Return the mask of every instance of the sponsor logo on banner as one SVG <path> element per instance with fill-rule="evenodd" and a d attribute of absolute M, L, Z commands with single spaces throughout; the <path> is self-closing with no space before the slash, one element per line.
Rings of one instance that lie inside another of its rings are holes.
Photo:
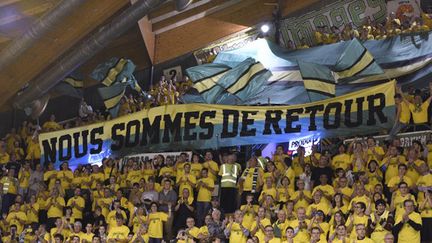
<path fill-rule="evenodd" d="M 311 154 L 312 150 L 312 145 L 316 145 L 320 143 L 320 138 L 315 136 L 306 136 L 308 137 L 304 137 L 292 140 L 289 141 L 289 146 L 288 150 L 293 152 L 291 153 L 296 155 L 298 147 L 302 146 L 303 147 L 305 148 L 305 155 L 307 156 Z"/>
<path fill-rule="evenodd" d="M 304 38 L 308 44 L 314 43 L 314 32 L 318 26 L 325 26 L 329 27 L 334 26 L 338 27 L 341 31 L 346 24 L 351 22 L 355 28 L 363 25 L 368 17 L 379 23 L 384 21 L 387 13 L 386 2 L 385 0 L 340 0 L 327 5 L 321 9 L 312 11 L 303 15 L 282 20 L 281 26 L 281 30 L 284 41 L 286 44 L 291 39 L 296 45 L 300 45 L 300 41 Z"/>
<path fill-rule="evenodd" d="M 109 150 L 113 156 L 125 156 L 138 153 L 161 151 L 175 151 L 213 148 L 254 144 L 277 143 L 285 142 L 302 137 L 312 136 L 317 137 L 352 136 L 354 130 L 360 134 L 368 134 L 372 132 L 378 132 L 392 127 L 394 114 L 394 80 L 386 83 L 337 97 L 316 102 L 297 105 L 283 106 L 239 106 L 204 104 L 190 104 L 161 106 L 141 111 L 103 122 L 70 129 L 40 134 L 40 146 L 42 154 L 42 162 L 50 161 L 57 163 L 68 160 L 71 164 L 88 162 L 90 156 Z"/>

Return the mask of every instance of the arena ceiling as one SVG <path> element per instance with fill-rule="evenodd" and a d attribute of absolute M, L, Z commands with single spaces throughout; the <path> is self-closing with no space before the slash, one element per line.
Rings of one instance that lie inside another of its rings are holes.
<path fill-rule="evenodd" d="M 318 0 L 195 0 L 185 11 L 177 12 L 173 2 L 168 2 L 141 20 L 132 28 L 124 34 L 110 43 L 107 47 L 81 66 L 80 71 L 85 75 L 85 86 L 93 85 L 94 81 L 88 80 L 88 74 L 96 65 L 113 56 L 122 56 L 131 58 L 140 70 L 163 62 L 206 46 L 212 42 L 234 33 L 238 32 L 262 22 L 271 20 L 275 4 L 280 4 L 282 11 L 282 16 L 286 16 L 318 2 Z M 60 59 L 65 54 L 124 10 L 131 5 L 131 0 L 86 0 L 69 14 L 56 23 L 52 28 L 27 49 L 5 66 L 0 69 L 0 104 L 1 110 L 7 110 L 11 108 L 12 101 L 18 91 L 28 83 L 30 89 L 33 80 L 42 74 Z M 58 0 L 1 0 L 0 5 L 0 52 L 29 29 L 32 23 L 50 11 L 62 1 Z"/>

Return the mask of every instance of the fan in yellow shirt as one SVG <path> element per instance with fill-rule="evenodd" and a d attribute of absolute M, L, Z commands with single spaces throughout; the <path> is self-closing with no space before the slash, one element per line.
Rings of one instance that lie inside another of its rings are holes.
<path fill-rule="evenodd" d="M 56 177 L 58 179 L 60 179 L 61 183 L 63 189 L 67 190 L 71 188 L 71 184 L 74 177 L 73 172 L 69 169 L 68 162 L 63 162 L 60 167 L 61 169 L 61 170 L 57 172 Z"/>
<path fill-rule="evenodd" d="M 241 211 L 240 210 L 236 210 L 234 214 L 234 219 L 231 215 L 229 218 L 228 223 L 226 227 L 225 234 L 229 239 L 229 242 L 231 242 L 246 243 L 247 237 L 249 233 L 248 229 L 244 226 L 243 219 L 243 215 Z"/>
<path fill-rule="evenodd" d="M 202 170 L 203 166 L 200 162 L 200 155 L 198 154 L 193 154 L 191 164 L 191 172 L 196 178 L 200 178 L 201 172 L 201 168 Z"/>
<path fill-rule="evenodd" d="M 184 188 L 189 190 L 189 192 L 193 192 L 194 187 L 195 189 L 196 181 L 196 177 L 191 172 L 191 167 L 190 163 L 185 163 L 183 168 L 184 170 L 182 174 L 176 178 L 176 183 L 179 187 L 179 191 L 182 192 Z"/>
<path fill-rule="evenodd" d="M 6 164 L 10 161 L 10 157 L 8 153 L 6 151 L 6 145 L 4 141 L 0 141 L 0 165 L 2 165 Z"/>
<path fill-rule="evenodd" d="M 68 227 L 68 223 L 64 221 L 60 218 L 57 218 L 55 222 L 55 226 L 57 227 L 51 228 L 50 233 L 51 239 L 55 239 L 55 235 L 59 234 L 63 236 L 66 240 L 68 238 L 71 233 Z"/>
<path fill-rule="evenodd" d="M 388 183 L 387 185 L 392 193 L 398 189 L 398 185 L 402 182 L 404 182 L 409 186 L 407 187 L 411 187 L 414 185 L 412 181 L 409 177 L 406 176 L 407 169 L 407 165 L 403 164 L 399 164 L 398 169 L 398 175 L 391 178 Z"/>
<path fill-rule="evenodd" d="M 404 212 L 396 216 L 394 231 L 398 233 L 398 243 L 407 243 L 420 242 L 420 231 L 422 227 L 422 220 L 420 214 L 414 211 L 415 207 L 414 201 L 410 200 L 405 200 L 403 204 L 404 204 Z"/>
<path fill-rule="evenodd" d="M 124 219 L 122 215 L 120 214 L 116 214 L 116 225 L 112 227 L 109 228 L 108 232 L 107 241 L 111 243 L 118 242 L 124 242 L 124 243 L 128 242 L 128 238 L 129 234 L 130 231 L 128 227 L 124 225 Z"/>
<path fill-rule="evenodd" d="M 208 175 L 208 169 L 204 167 L 201 171 L 201 179 L 198 180 L 197 185 L 198 194 L 197 197 L 197 205 L 196 203 L 197 209 L 197 216 L 199 224 L 201 225 L 204 220 L 205 215 L 208 213 L 208 209 L 211 207 L 211 203 L 210 205 L 212 195 L 214 188 L 214 183 L 213 179 L 209 178 Z"/>
<path fill-rule="evenodd" d="M 71 232 L 70 236 L 69 234 L 69 239 L 73 239 L 75 237 L 79 237 L 80 241 L 77 242 L 81 242 L 82 238 L 82 235 L 84 235 L 84 232 L 80 231 L 82 230 L 82 223 L 79 221 L 76 222 L 74 222 L 73 227 L 73 232 Z"/>
<path fill-rule="evenodd" d="M 219 172 L 219 168 L 218 164 L 214 161 L 213 160 L 213 155 L 211 151 L 207 151 L 205 154 L 205 161 L 203 164 L 203 168 L 207 168 L 209 172 L 209 177 L 215 181 Z"/>
<path fill-rule="evenodd" d="M 250 235 L 256 236 L 259 240 L 259 242 L 264 242 L 265 233 L 265 228 L 267 225 L 271 225 L 271 221 L 267 218 L 265 216 L 265 208 L 261 207 L 258 210 L 257 216 L 254 222 L 252 223 L 250 233 L 252 234 Z"/>
<path fill-rule="evenodd" d="M 297 219 L 293 221 L 291 221 L 290 226 L 296 233 L 294 240 L 294 242 L 309 242 L 310 236 L 306 226 L 308 226 L 310 222 L 306 218 L 306 210 L 301 207 L 297 209 Z M 288 230 L 290 228 L 287 228 L 287 232 Z M 287 234 L 287 238 L 289 238 L 288 236 Z"/>
<path fill-rule="evenodd" d="M 351 214 L 348 219 L 346 223 L 347 228 L 347 232 L 350 233 L 350 239 L 356 239 L 357 237 L 357 231 L 355 227 L 360 224 L 367 226 L 369 221 L 369 216 L 365 214 L 366 209 L 366 205 L 362 202 L 359 202 L 355 204 L 354 210 L 354 214 Z"/>
<path fill-rule="evenodd" d="M 405 102 L 408 106 L 408 107 L 411 112 L 414 124 L 416 125 L 420 125 L 424 124 L 428 122 L 428 108 L 430 103 L 432 99 L 432 96 L 429 96 L 428 99 L 423 102 L 422 96 L 420 91 L 416 91 L 414 97 L 413 103 L 409 102 L 406 98 L 403 97 L 403 102 Z M 402 91 L 400 87 L 397 87 L 397 92 L 402 95 Z M 432 91 L 432 83 L 429 83 L 429 90 Z"/>
<path fill-rule="evenodd" d="M 92 242 L 93 238 L 93 237 L 95 234 L 93 232 L 93 227 L 91 223 L 87 223 L 86 227 L 85 228 L 86 232 L 81 234 L 81 237 L 80 237 L 83 243 L 85 241 L 89 243 Z"/>
<path fill-rule="evenodd" d="M 24 227 L 27 222 L 27 217 L 25 213 L 26 212 L 21 211 L 20 208 L 21 207 L 20 203 L 16 202 L 11 206 L 10 211 L 5 220 L 8 224 L 9 225 L 16 225 L 17 227 L 17 232 L 19 235 L 23 231 Z"/>
<path fill-rule="evenodd" d="M 122 219 L 126 219 L 126 215 L 125 211 L 121 209 L 121 205 L 119 200 L 114 200 L 113 205 L 113 210 L 111 210 L 106 218 L 106 220 L 108 224 L 109 227 L 107 228 L 109 229 L 117 224 L 117 216 L 120 215 L 124 218 Z"/>
<path fill-rule="evenodd" d="M 134 235 L 131 241 L 131 242 L 136 243 L 145 242 L 149 242 L 148 226 L 145 224 L 141 224 L 138 230 Z"/>
<path fill-rule="evenodd" d="M 83 210 L 85 205 L 85 201 L 83 197 L 81 197 L 81 189 L 79 188 L 75 188 L 74 192 L 74 196 L 68 200 L 67 205 L 68 206 L 72 208 L 72 217 L 76 220 L 81 221 L 79 220 L 83 219 Z"/>
<path fill-rule="evenodd" d="M 341 144 L 338 149 L 338 151 L 339 153 L 332 158 L 331 162 L 331 166 L 333 170 L 336 170 L 337 168 L 341 168 L 345 170 L 347 170 L 351 164 L 350 155 L 346 153 L 346 146 L 343 144 Z"/>
<path fill-rule="evenodd" d="M 169 210 L 169 214 L 167 214 L 163 212 L 158 212 L 158 206 L 154 201 L 152 204 L 151 202 L 150 212 L 148 215 L 147 219 L 148 229 L 148 233 L 150 238 L 158 239 L 162 239 L 163 235 L 164 235 L 163 230 L 163 222 L 166 222 L 171 215 L 171 205 L 169 204 L 168 206 Z"/>
<path fill-rule="evenodd" d="M 56 118 L 54 114 L 51 114 L 50 119 L 50 120 L 44 123 L 42 127 L 44 131 L 52 131 L 61 130 L 62 128 L 62 126 L 58 124 L 55 120 L 56 120 Z"/>
<path fill-rule="evenodd" d="M 139 206 L 130 218 L 129 223 L 129 227 L 133 229 L 132 232 L 134 232 L 136 235 L 140 229 L 141 225 L 143 225 L 146 221 L 147 217 L 145 214 L 145 210 L 143 206 Z"/>
<path fill-rule="evenodd" d="M 61 197 L 59 193 L 57 188 L 53 188 L 50 196 L 47 201 L 47 205 L 46 206 L 48 209 L 47 215 L 48 219 L 59 218 L 61 218 L 63 215 L 63 207 L 65 207 L 65 202 L 63 197 Z"/>
<path fill-rule="evenodd" d="M 356 224 L 355 226 L 356 236 L 355 240 L 352 242 L 367 243 L 374 243 L 374 241 L 367 237 L 366 234 L 366 225 L 364 224 Z"/>
<path fill-rule="evenodd" d="M 39 221 L 39 214 L 40 206 L 37 202 L 36 199 L 36 195 L 32 195 L 30 198 L 30 199 L 29 203 L 25 204 L 25 212 L 27 216 L 27 224 L 38 223 Z"/>

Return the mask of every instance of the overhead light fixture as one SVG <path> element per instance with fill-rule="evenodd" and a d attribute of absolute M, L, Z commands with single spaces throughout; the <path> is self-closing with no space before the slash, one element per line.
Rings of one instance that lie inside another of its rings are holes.
<path fill-rule="evenodd" d="M 261 32 L 263 33 L 267 33 L 270 29 L 269 25 L 265 24 L 261 26 Z"/>
<path fill-rule="evenodd" d="M 181 11 L 185 10 L 193 1 L 194 0 L 175 0 L 176 8 L 176 10 L 180 12 Z"/>

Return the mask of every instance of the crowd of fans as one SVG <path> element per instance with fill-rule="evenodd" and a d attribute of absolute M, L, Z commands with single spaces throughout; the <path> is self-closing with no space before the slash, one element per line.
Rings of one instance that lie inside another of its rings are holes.
<path fill-rule="evenodd" d="M 424 32 L 429 32 L 432 28 L 432 16 L 423 12 L 420 16 L 414 16 L 410 18 L 406 17 L 403 21 L 396 17 L 395 13 L 391 13 L 386 19 L 385 23 L 379 23 L 367 17 L 364 24 L 358 28 L 354 28 L 353 24 L 349 23 L 340 28 L 333 26 L 318 26 L 313 34 L 314 38 L 313 43 L 307 43 L 306 39 L 301 39 L 299 45 L 297 45 L 291 40 L 286 43 L 286 47 L 291 50 L 308 48 L 313 46 L 317 46 L 335 43 L 342 41 L 347 41 L 356 38 L 363 41 L 370 40 L 381 40 L 403 34 L 417 33 Z"/>
<path fill-rule="evenodd" d="M 337 152 L 321 151 L 317 145 L 313 146 L 311 155 L 306 156 L 304 147 L 299 147 L 294 156 L 288 156 L 283 146 L 278 146 L 273 156 L 264 158 L 258 149 L 248 159 L 239 157 L 234 152 L 208 151 L 189 157 L 184 153 L 176 158 L 159 155 L 150 160 L 104 158 L 101 165 L 80 165 L 72 171 L 66 161 L 56 170 L 54 164 L 40 164 L 39 132 L 64 129 L 55 119 L 54 115 L 40 127 L 25 121 L 20 128 L 11 130 L 0 143 L 0 164 L 2 168 L 0 183 L 1 216 L 0 225 L 2 242 L 168 242 L 172 240 L 178 242 L 391 242 L 432 242 L 432 177 L 430 173 L 432 166 L 432 139 L 425 144 L 415 141 L 411 147 L 401 147 L 401 142 L 395 135 L 413 120 L 414 124 L 428 126 L 428 107 L 432 98 L 424 99 L 420 91 L 415 91 L 413 95 L 405 94 L 397 87 L 396 104 L 396 123 L 387 142 L 378 144 L 372 137 L 365 139 L 356 139 L 350 144 L 335 144 Z M 85 122 L 92 113 L 88 107 L 79 112 Z"/>

